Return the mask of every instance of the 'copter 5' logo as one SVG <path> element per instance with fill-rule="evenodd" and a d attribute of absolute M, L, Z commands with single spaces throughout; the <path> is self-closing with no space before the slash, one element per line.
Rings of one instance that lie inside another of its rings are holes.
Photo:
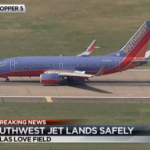
<path fill-rule="evenodd" d="M 24 4 L 20 5 L 22 4 L 6 4 L 4 5 L 0 5 L 0 13 L 25 13 L 26 11 L 25 5 Z"/>

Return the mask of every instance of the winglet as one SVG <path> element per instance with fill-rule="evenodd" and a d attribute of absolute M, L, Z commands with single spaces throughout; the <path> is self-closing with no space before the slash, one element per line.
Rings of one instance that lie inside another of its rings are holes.
<path fill-rule="evenodd" d="M 96 39 L 93 40 L 93 41 L 87 49 L 86 52 L 92 52 L 96 44 Z"/>
<path fill-rule="evenodd" d="M 100 70 L 99 70 L 95 76 L 101 76 L 103 73 L 105 69 L 105 65 L 104 64 Z"/>
<path fill-rule="evenodd" d="M 93 51 L 96 44 L 96 39 L 94 39 L 92 43 L 91 42 L 90 46 L 86 49 L 87 50 L 82 53 L 76 56 L 89 56 L 92 52 Z"/>

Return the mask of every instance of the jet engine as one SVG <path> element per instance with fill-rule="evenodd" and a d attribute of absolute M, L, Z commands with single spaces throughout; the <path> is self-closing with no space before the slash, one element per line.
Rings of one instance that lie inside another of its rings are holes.
<path fill-rule="evenodd" d="M 59 84 L 60 82 L 60 78 L 58 74 L 54 73 L 47 73 L 49 74 L 44 73 L 46 74 L 41 74 L 40 77 L 40 83 L 47 85 L 48 84 Z"/>

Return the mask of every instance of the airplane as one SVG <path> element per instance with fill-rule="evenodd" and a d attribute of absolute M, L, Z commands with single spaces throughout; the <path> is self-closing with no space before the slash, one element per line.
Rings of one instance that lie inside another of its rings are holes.
<path fill-rule="evenodd" d="M 31 77 L 34 76 L 40 76 L 40 81 L 43 85 L 52 84 L 59 84 L 63 78 L 67 78 L 69 85 L 73 85 L 75 79 L 89 80 L 89 78 L 97 76 L 105 75 L 113 73 L 120 72 L 133 68 L 137 67 L 141 63 L 142 63 L 145 58 L 145 54 L 147 50 L 150 37 L 150 21 L 146 21 L 138 30 L 127 43 L 123 48 L 116 52 L 109 54 L 101 56 L 92 56 L 88 57 L 83 55 L 75 56 L 33 56 L 19 57 L 7 58 L 0 61 L 0 77 L 6 78 L 6 81 L 10 81 L 8 77 L 27 76 Z"/>

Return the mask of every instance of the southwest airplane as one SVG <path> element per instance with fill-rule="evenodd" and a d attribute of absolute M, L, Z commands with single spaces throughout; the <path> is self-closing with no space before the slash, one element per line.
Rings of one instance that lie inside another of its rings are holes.
<path fill-rule="evenodd" d="M 0 61 L 0 77 L 6 78 L 6 81 L 10 81 L 8 77 L 15 76 L 40 76 L 40 82 L 43 84 L 59 84 L 62 79 L 66 77 L 70 85 L 74 83 L 74 79 L 77 78 L 87 80 L 91 77 L 104 75 L 124 71 L 138 66 L 145 62 L 145 55 L 148 47 L 148 43 L 150 38 L 150 21 L 146 21 L 133 36 L 122 49 L 116 52 L 102 56 L 89 56 L 90 52 L 92 52 L 94 48 L 96 41 L 93 41 L 91 45 L 88 47 L 87 51 L 77 56 L 46 56 L 20 57 L 8 58 Z"/>

